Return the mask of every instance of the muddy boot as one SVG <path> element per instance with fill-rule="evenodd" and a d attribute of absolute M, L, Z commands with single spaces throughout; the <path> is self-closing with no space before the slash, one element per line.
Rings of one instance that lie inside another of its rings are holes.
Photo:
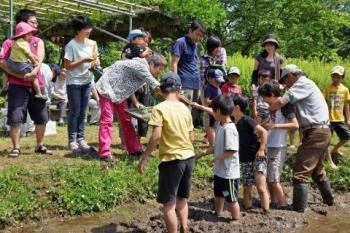
<path fill-rule="evenodd" d="M 325 180 L 318 183 L 318 187 L 320 191 L 321 195 L 323 199 L 323 203 L 324 203 L 330 206 L 334 205 L 334 197 L 333 197 L 331 188 L 330 183 L 328 179 Z"/>
<path fill-rule="evenodd" d="M 298 183 L 293 185 L 293 210 L 299 212 L 304 212 L 307 206 L 308 194 L 308 184 L 302 183 Z"/>

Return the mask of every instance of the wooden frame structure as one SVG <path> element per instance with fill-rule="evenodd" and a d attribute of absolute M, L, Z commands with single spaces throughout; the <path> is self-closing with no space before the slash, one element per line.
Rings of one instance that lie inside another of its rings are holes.
<path fill-rule="evenodd" d="M 62 20 L 78 14 L 81 14 L 90 16 L 96 14 L 101 14 L 113 16 L 129 16 L 129 30 L 132 30 L 133 26 L 133 18 L 142 13 L 159 11 L 159 7 L 150 7 L 128 2 L 127 0 L 0 0 L 0 23 L 9 24 L 9 36 L 13 36 L 14 26 L 14 12 L 22 8 L 32 9 L 37 12 L 38 18 L 42 21 L 47 21 L 52 24 L 51 27 L 57 23 L 58 19 Z M 125 40 L 125 39 L 105 30 L 100 30 L 100 31 L 116 38 L 117 39 Z M 44 29 L 45 32 L 48 29 Z"/>

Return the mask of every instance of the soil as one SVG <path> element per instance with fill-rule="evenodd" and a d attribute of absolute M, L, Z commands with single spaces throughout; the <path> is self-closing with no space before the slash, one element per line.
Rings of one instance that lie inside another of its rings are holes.
<path fill-rule="evenodd" d="M 258 205 L 258 201 L 254 201 L 255 207 L 248 212 L 241 209 L 242 218 L 238 221 L 230 221 L 230 216 L 227 209 L 222 217 L 216 217 L 212 209 L 213 203 L 211 187 L 194 187 L 189 202 L 189 222 L 190 228 L 189 232 L 221 233 L 232 232 L 248 233 L 249 232 L 292 232 L 290 233 L 333 232 L 342 233 L 349 232 L 350 226 L 350 193 L 335 193 L 336 205 L 331 207 L 324 205 L 318 191 L 314 190 L 309 191 L 309 207 L 303 214 L 288 210 L 271 210 L 270 214 L 264 215 Z M 133 203 L 125 204 L 117 208 L 110 213 L 99 213 L 90 215 L 71 218 L 57 218 L 43 219 L 38 222 L 15 228 L 9 228 L 3 231 L 7 233 L 27 233 L 38 232 L 61 233 L 83 233 L 87 232 L 96 233 L 116 233 L 123 232 L 144 233 L 152 232 L 156 233 L 165 232 L 165 227 L 160 205 L 152 200 L 145 204 Z M 286 187 L 288 203 L 291 203 L 292 191 L 292 187 Z"/>

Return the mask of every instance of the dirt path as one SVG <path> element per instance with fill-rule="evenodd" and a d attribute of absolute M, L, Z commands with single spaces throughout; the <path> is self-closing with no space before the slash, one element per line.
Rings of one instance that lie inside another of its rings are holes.
<path fill-rule="evenodd" d="M 212 194 L 209 188 L 200 188 L 196 187 L 193 192 L 189 204 L 190 208 L 189 215 L 191 232 L 215 233 L 238 232 L 242 233 L 255 232 L 289 232 L 298 233 L 315 232 L 322 227 L 322 232 L 334 232 L 341 233 L 349 232 L 350 226 L 350 193 L 336 194 L 336 199 L 337 205 L 333 207 L 328 207 L 321 203 L 321 197 L 317 192 L 311 191 L 309 197 L 309 208 L 306 212 L 302 214 L 291 211 L 279 210 L 272 210 L 269 215 L 263 215 L 259 208 L 255 208 L 248 212 L 242 211 L 242 219 L 238 222 L 231 222 L 229 218 L 229 213 L 226 211 L 223 217 L 219 218 L 215 216 L 212 210 Z M 2 232 L 21 233 L 41 232 L 60 233 L 83 233 L 87 232 L 96 233 L 107 233 L 132 232 L 134 233 L 165 232 L 165 228 L 160 206 L 152 200 L 148 203 L 144 204 L 136 204 L 132 203 L 121 206 L 111 213 L 97 214 L 69 219 L 65 218 L 44 219 L 37 223 L 19 228 L 8 229 Z M 292 189 L 287 187 L 288 203 L 291 203 Z"/>

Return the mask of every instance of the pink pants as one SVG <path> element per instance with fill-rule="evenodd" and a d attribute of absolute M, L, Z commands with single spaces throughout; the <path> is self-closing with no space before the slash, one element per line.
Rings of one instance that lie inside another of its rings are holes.
<path fill-rule="evenodd" d="M 101 113 L 99 131 L 99 153 L 101 157 L 112 155 L 111 150 L 112 140 L 113 118 L 113 113 L 117 112 L 119 120 L 119 124 L 123 134 L 124 140 L 128 153 L 134 153 L 142 150 L 142 146 L 139 141 L 136 134 L 131 122 L 131 117 L 126 114 L 124 110 L 128 108 L 127 100 L 119 104 L 114 103 L 109 99 L 100 95 L 100 103 Z"/>

